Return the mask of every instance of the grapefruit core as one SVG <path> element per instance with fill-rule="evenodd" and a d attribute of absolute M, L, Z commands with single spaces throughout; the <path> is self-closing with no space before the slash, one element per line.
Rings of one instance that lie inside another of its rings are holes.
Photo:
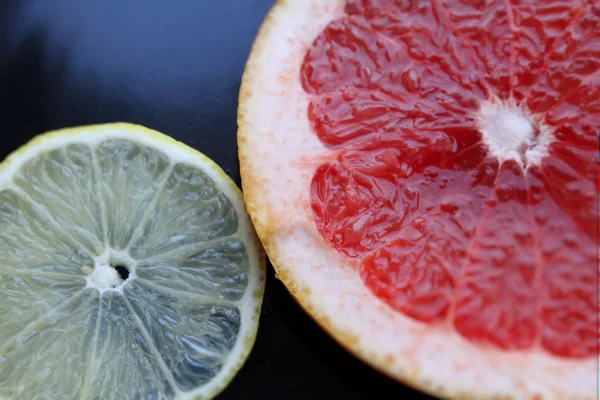
<path fill-rule="evenodd" d="M 384 373 L 439 397 L 541 399 L 596 398 L 598 391 L 598 132 L 600 128 L 600 0 L 545 0 L 289 0 L 276 3 L 260 29 L 245 70 L 240 96 L 238 143 L 246 205 L 279 277 L 309 314 L 350 351 Z"/>

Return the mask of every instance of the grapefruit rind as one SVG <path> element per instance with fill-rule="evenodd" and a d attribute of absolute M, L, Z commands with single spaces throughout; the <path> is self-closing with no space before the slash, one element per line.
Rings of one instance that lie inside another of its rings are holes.
<path fill-rule="evenodd" d="M 311 129 L 306 115 L 309 99 L 300 82 L 300 69 L 305 53 L 321 30 L 332 20 L 342 15 L 344 2 L 340 0 L 329 2 L 314 0 L 292 1 L 278 1 L 268 14 L 257 35 L 243 76 L 238 113 L 238 141 L 242 185 L 247 208 L 260 238 L 279 278 L 309 315 L 346 349 L 379 371 L 423 391 L 443 398 L 494 399 L 591 399 L 596 397 L 597 360 L 576 360 L 560 359 L 539 350 L 508 352 L 469 343 L 448 325 L 432 326 L 420 323 L 397 312 L 374 296 L 365 286 L 351 260 L 345 258 L 330 247 L 316 229 L 310 206 L 310 184 L 316 169 L 323 163 L 335 158 L 335 152 L 325 149 Z"/>
<path fill-rule="evenodd" d="M 246 212 L 242 193 L 233 180 L 212 160 L 200 152 L 160 132 L 132 123 L 119 122 L 58 129 L 38 135 L 10 154 L 0 165 L 0 188 L 6 187 L 20 167 L 41 152 L 57 148 L 74 143 L 94 144 L 110 138 L 119 138 L 133 141 L 161 151 L 174 160 L 191 165 L 200 169 L 210 177 L 231 202 L 238 214 L 240 236 L 246 241 L 249 258 L 253 264 L 249 270 L 248 288 L 238 303 L 241 313 L 240 335 L 223 367 L 211 381 L 199 388 L 190 392 L 181 392 L 177 400 L 204 400 L 214 398 L 227 388 L 247 360 L 256 340 L 261 307 L 264 294 L 266 277 L 266 255 L 260 242 L 256 235 L 250 219 Z"/>

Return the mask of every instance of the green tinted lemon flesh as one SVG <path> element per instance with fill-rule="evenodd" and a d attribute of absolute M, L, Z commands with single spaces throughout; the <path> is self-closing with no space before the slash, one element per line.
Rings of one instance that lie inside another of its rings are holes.
<path fill-rule="evenodd" d="M 106 124 L 45 133 L 8 157 L 0 166 L 0 380 L 0 399 L 210 399 L 225 388 L 247 358 L 255 338 L 264 288 L 264 256 L 245 211 L 240 191 L 216 164 L 198 152 L 155 131 L 131 124 Z"/>

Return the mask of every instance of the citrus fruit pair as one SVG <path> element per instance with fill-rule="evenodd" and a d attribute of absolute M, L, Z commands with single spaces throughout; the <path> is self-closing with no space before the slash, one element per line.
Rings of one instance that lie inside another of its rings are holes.
<path fill-rule="evenodd" d="M 227 385 L 247 357 L 255 339 L 265 280 L 264 254 L 245 211 L 241 192 L 217 165 L 199 153 L 159 133 L 130 124 L 111 124 L 62 130 L 41 135 L 8 157 L 0 167 L 0 399 L 211 399 Z"/>
<path fill-rule="evenodd" d="M 443 398 L 590 399 L 598 397 L 598 134 L 600 130 L 600 1 L 594 0 L 290 0 L 278 2 L 269 13 L 256 39 L 244 75 L 240 97 L 238 142 L 244 193 L 249 213 L 280 279 L 314 319 L 349 350 L 384 373 Z"/>
<path fill-rule="evenodd" d="M 281 280 L 309 313 L 346 348 L 388 375 L 433 394 L 446 398 L 585 399 L 596 398 L 598 358 L 598 135 L 600 116 L 600 3 L 596 0 L 290 0 L 277 3 L 261 28 L 244 75 L 239 112 L 239 154 L 247 209 Z M 122 123 L 46 134 L 9 157 L 0 168 L 0 398 L 154 399 L 212 397 L 226 385 L 247 355 L 255 335 L 264 282 L 263 259 L 236 186 L 209 159 L 155 132 Z"/>

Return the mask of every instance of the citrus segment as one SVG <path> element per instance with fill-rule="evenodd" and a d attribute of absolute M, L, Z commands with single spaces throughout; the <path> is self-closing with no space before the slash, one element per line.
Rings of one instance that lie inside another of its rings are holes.
<path fill-rule="evenodd" d="M 71 297 L 85 286 L 85 278 L 65 274 L 47 273 L 30 273 L 2 266 L 0 268 L 0 289 L 5 299 L 0 305 L 0 315 L 16 314 L 9 320 L 4 320 L 0 335 L 0 343 L 4 343 L 20 332 L 29 324 L 46 315 L 53 309 Z"/>
<path fill-rule="evenodd" d="M 436 89 L 438 102 L 444 100 L 439 89 L 442 84 L 451 89 L 468 89 L 460 93 L 452 93 L 451 96 L 459 99 L 464 95 L 466 99 L 484 96 L 487 90 L 477 75 L 477 65 L 473 63 L 473 53 L 464 51 L 460 43 L 464 40 L 457 30 L 442 2 L 397 2 L 386 0 L 375 0 L 371 1 L 347 1 L 344 12 L 359 21 L 367 20 L 371 30 L 378 33 L 379 39 L 375 44 L 382 40 L 396 45 L 396 52 L 384 56 L 401 62 L 393 68 L 383 70 L 379 68 L 374 71 L 376 76 L 402 77 L 405 88 L 413 92 L 428 92 L 422 90 L 420 83 L 430 90 Z M 461 68 L 467 73 L 462 75 L 448 73 Z M 463 107 L 469 103 L 461 102 Z M 387 65 L 377 65 L 382 68 Z"/>
<path fill-rule="evenodd" d="M 532 230 L 529 217 L 526 181 L 520 165 L 513 161 L 502 163 L 495 182 L 493 191 L 485 201 L 483 211 L 475 227 L 464 264 L 459 266 L 462 270 L 460 280 L 457 284 L 453 319 L 453 323 L 457 330 L 467 338 L 479 342 L 496 345 L 505 349 L 526 349 L 531 347 L 537 334 L 536 327 L 536 296 L 534 285 L 536 274 L 536 261 Z"/>
<path fill-rule="evenodd" d="M 0 282 L 3 323 L 0 329 L 0 398 L 124 398 L 190 399 L 211 398 L 224 388 L 246 358 L 256 333 L 258 312 L 264 287 L 264 265 L 237 188 L 217 166 L 200 154 L 156 132 L 126 123 L 78 128 L 44 135 L 9 157 L 0 170 Z"/>
<path fill-rule="evenodd" d="M 99 294 L 91 290 L 81 291 L 22 330 L 19 335 L 0 344 L 1 361 L 0 366 L 0 395 L 9 398 L 24 398 L 33 399 L 40 398 L 42 393 L 58 393 L 69 398 L 83 398 L 81 383 L 86 369 L 87 359 L 90 351 L 99 303 Z M 6 315 L 10 318 L 12 312 Z"/>
<path fill-rule="evenodd" d="M 549 126 L 555 127 L 554 135 L 556 139 L 563 141 L 570 145 L 588 148 L 592 150 L 597 150 L 598 141 L 597 124 L 597 116 L 600 111 L 600 88 L 598 88 L 598 82 L 600 79 L 600 72 L 597 72 L 595 78 L 591 79 L 574 91 L 559 104 L 555 106 L 546 113 L 544 117 L 545 123 Z"/>
<path fill-rule="evenodd" d="M 532 113 L 543 113 L 565 101 L 575 93 L 580 86 L 593 86 L 597 91 L 598 85 L 598 71 L 600 67 L 598 49 L 600 45 L 600 33 L 597 28 L 598 20 L 600 16 L 600 0 L 589 0 L 584 2 L 580 11 L 575 15 L 575 19 L 555 42 L 553 48 L 545 57 L 546 62 L 536 81 L 531 84 L 529 93 L 526 99 L 526 103 Z M 588 103 L 576 95 L 574 100 L 577 105 L 585 108 Z"/>
<path fill-rule="evenodd" d="M 392 306 L 417 319 L 424 321 L 437 321 L 445 318 L 450 310 L 461 270 L 466 261 L 467 251 L 483 212 L 483 201 L 491 195 L 493 184 L 497 174 L 497 161 L 485 158 L 474 165 L 451 165 L 450 173 L 443 182 L 435 182 L 438 176 L 446 171 L 442 168 L 430 166 L 419 180 L 408 182 L 415 197 L 419 199 L 418 206 L 408 215 L 394 240 L 364 259 L 361 266 L 361 277 L 372 291 Z M 474 146 L 470 161 L 477 160 L 477 156 L 481 157 L 480 149 Z M 471 190 L 476 191 L 477 197 L 468 196 Z"/>
<path fill-rule="evenodd" d="M 510 1 L 514 14 L 513 20 L 518 29 L 514 31 L 513 47 L 514 51 L 513 76 L 513 95 L 516 100 L 520 101 L 527 97 L 533 84 L 544 74 L 550 52 L 556 47 L 558 49 L 563 48 L 563 44 L 560 40 L 565 32 L 569 32 L 572 25 L 579 22 L 586 12 L 587 0 L 557 0 L 549 2 L 541 2 L 534 0 Z"/>
<path fill-rule="evenodd" d="M 156 198 L 152 206 L 155 211 L 150 218 L 142 221 L 137 237 L 134 237 L 131 247 L 131 253 L 134 258 L 141 259 L 158 256 L 162 253 L 214 239 L 235 234 L 238 229 L 237 215 L 229 200 L 217 189 L 211 179 L 196 168 L 180 164 L 176 164 L 165 178 L 161 190 L 156 194 Z"/>
<path fill-rule="evenodd" d="M 597 177 L 597 167 L 598 153 L 594 150 L 581 147 L 571 146 L 558 140 L 553 142 L 549 148 L 549 153 L 552 157 L 554 159 L 567 164 L 569 169 L 572 169 L 572 173 L 593 183 Z M 589 211 L 589 207 L 585 209 Z"/>
<path fill-rule="evenodd" d="M 166 155 L 159 151 L 130 141 L 114 139 L 102 142 L 95 151 L 98 171 L 98 182 L 97 189 L 101 195 L 101 205 L 104 209 L 106 232 L 109 246 L 114 249 L 119 250 L 126 248 L 133 239 L 133 235 L 140 230 L 144 217 L 148 212 L 155 194 L 160 192 L 161 185 L 169 171 L 170 163 Z M 123 174 L 124 170 L 136 171 L 136 174 Z M 117 190 L 121 188 L 130 188 L 126 191 Z"/>
<path fill-rule="evenodd" d="M 598 0 L 533 2 L 528 0 L 469 1 L 313 0 L 282 2 L 275 6 L 261 29 L 246 68 L 240 98 L 238 143 L 247 206 L 281 279 L 310 314 L 345 347 L 384 372 L 442 397 L 491 398 L 593 398 L 596 394 L 598 338 L 598 214 L 597 157 L 600 110 L 598 101 L 600 56 Z"/>
<path fill-rule="evenodd" d="M 81 276 L 81 268 L 85 266 L 93 266 L 93 260 L 85 250 L 78 247 L 72 236 L 67 235 L 63 230 L 56 230 L 52 220 L 47 213 L 40 213 L 39 208 L 20 194 L 11 189 L 0 191 L 0 238 L 4 244 L 0 249 L 0 267 L 10 267 L 25 273 L 56 272 L 77 275 Z M 20 260 L 16 266 L 14 260 Z"/>
<path fill-rule="evenodd" d="M 124 290 L 125 297 L 131 304 L 150 340 L 154 343 L 163 361 L 181 390 L 188 391 L 208 382 L 216 375 L 226 359 L 228 353 L 235 343 L 240 323 L 240 312 L 234 304 L 226 306 L 211 303 L 202 298 L 195 299 L 194 295 L 186 296 L 178 296 L 151 286 L 142 281 L 135 281 Z"/>
<path fill-rule="evenodd" d="M 530 208 L 535 225 L 534 236 L 537 243 L 537 256 L 542 267 L 538 273 L 538 277 L 540 330 L 540 341 L 543 346 L 554 353 L 570 357 L 590 357 L 598 354 L 598 276 L 597 262 L 598 223 L 595 217 L 588 221 L 589 232 L 583 233 L 576 220 L 567 215 L 551 193 L 551 182 L 537 166 L 529 170 L 527 177 L 530 201 L 535 207 Z"/>
<path fill-rule="evenodd" d="M 221 239 L 207 243 L 203 243 L 193 249 L 187 248 L 183 250 L 194 250 L 189 254 L 171 254 L 168 260 L 162 260 L 158 258 L 145 262 L 140 262 L 136 270 L 137 276 L 141 279 L 147 280 L 167 290 L 172 290 L 195 294 L 210 296 L 216 299 L 235 301 L 239 300 L 243 295 L 248 278 L 247 273 L 249 262 L 243 242 L 238 239 Z"/>
<path fill-rule="evenodd" d="M 557 204 L 560 209 L 562 214 L 568 215 L 575 223 L 579 225 L 581 232 L 593 239 L 597 238 L 596 228 L 597 218 L 598 189 L 595 181 L 588 180 L 569 165 L 568 163 L 557 157 L 545 159 L 541 167 L 542 172 L 548 185 L 548 194 Z"/>
<path fill-rule="evenodd" d="M 514 10 L 511 1 L 501 0 L 496 0 L 484 2 L 474 2 L 466 0 L 444 0 L 440 7 L 448 16 L 452 24 L 449 30 L 461 38 L 463 44 L 458 51 L 473 53 L 472 61 L 477 67 L 477 72 L 491 93 L 501 98 L 506 98 L 512 94 L 512 79 L 515 54 L 513 39 L 514 31 L 516 30 Z M 453 69 L 447 73 L 463 75 L 461 69 Z"/>
<path fill-rule="evenodd" d="M 138 322 L 132 310 L 126 305 L 124 297 L 114 292 L 107 292 L 102 296 L 98 319 L 96 323 L 94 333 L 93 352 L 87 359 L 86 376 L 83 383 L 84 398 L 117 398 L 130 399 L 145 398 L 156 399 L 174 397 L 174 385 L 168 378 L 160 362 L 152 351 L 152 345 L 140 330 Z M 135 382 L 134 386 L 127 382 Z M 116 358 L 121 361 L 115 363 Z"/>
<path fill-rule="evenodd" d="M 39 208 L 51 215 L 53 220 L 73 236 L 90 252 L 103 250 L 102 245 L 104 234 L 101 222 L 101 213 L 95 185 L 95 176 L 93 166 L 93 153 L 90 147 L 80 144 L 73 144 L 60 149 L 52 150 L 23 165 L 19 172 L 13 179 L 15 185 L 23 190 L 30 198 L 44 194 L 46 202 L 36 204 Z M 80 191 L 68 191 L 63 188 L 73 186 L 80 187 Z"/>
<path fill-rule="evenodd" d="M 396 232 L 409 225 L 419 212 L 433 206 L 422 203 L 430 201 L 428 194 L 434 195 L 446 191 L 453 191 L 455 187 L 468 177 L 473 167 L 482 162 L 485 155 L 480 145 L 473 143 L 474 137 L 471 132 L 460 132 L 457 139 L 442 132 L 426 132 L 420 135 L 413 131 L 405 130 L 394 135 L 380 136 L 374 140 L 366 141 L 341 154 L 338 162 L 322 166 L 314 176 L 312 186 L 312 207 L 317 217 L 316 221 L 320 231 L 337 247 L 349 255 L 356 256 L 362 251 L 376 248 L 392 237 Z"/>
<path fill-rule="evenodd" d="M 458 38 L 448 39 L 445 31 L 427 4 L 423 3 L 423 14 L 409 14 L 410 10 L 393 13 L 399 10 L 389 2 L 388 8 L 371 10 L 372 6 L 347 5 L 350 12 L 363 13 L 374 19 L 370 24 L 362 17 L 352 15 L 332 22 L 317 38 L 307 53 L 301 69 L 301 82 L 308 93 L 320 94 L 310 103 L 308 116 L 319 138 L 329 145 L 345 144 L 350 140 L 384 132 L 394 133 L 402 128 L 426 130 L 448 129 L 461 131 L 473 128 L 474 119 L 466 111 L 477 109 L 478 100 L 485 96 L 480 81 L 470 79 L 477 76 L 471 61 L 453 47 L 459 42 Z M 448 74 L 447 69 L 466 69 L 464 75 Z"/>

